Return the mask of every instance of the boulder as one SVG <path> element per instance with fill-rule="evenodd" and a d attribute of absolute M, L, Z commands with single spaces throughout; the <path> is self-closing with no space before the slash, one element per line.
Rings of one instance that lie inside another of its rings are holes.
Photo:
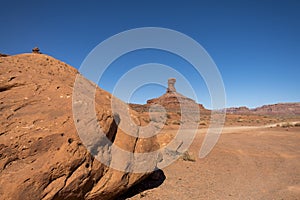
<path fill-rule="evenodd" d="M 98 199 L 103 200 L 115 198 L 148 176 L 156 167 L 156 159 L 154 158 L 149 162 L 141 158 L 137 161 L 134 156 L 123 158 L 117 154 L 112 153 L 111 145 L 101 142 L 101 135 L 93 134 L 93 125 L 100 127 L 103 133 L 110 142 L 118 147 L 123 149 L 130 153 L 139 152 L 151 152 L 159 148 L 155 137 L 147 138 L 139 138 L 138 127 L 129 129 L 133 132 L 129 135 L 118 126 L 125 121 L 119 113 L 114 113 L 111 109 L 111 94 L 99 88 L 79 75 L 78 71 L 72 67 L 45 54 L 23 54 L 0 58 L 0 108 L 1 112 L 0 119 L 0 195 L 3 200 L 11 199 L 15 200 L 56 199 Z M 87 84 L 93 85 L 96 89 L 95 98 L 95 107 L 96 118 L 89 121 L 85 119 L 73 118 L 72 98 L 75 78 L 79 77 Z M 136 173 L 132 168 L 138 162 L 147 164 L 147 171 Z M 83 123 L 81 127 L 86 127 L 87 135 L 79 135 L 76 128 L 75 123 Z M 110 165 L 121 161 L 126 163 L 127 170 L 120 170 Z M 138 125 L 140 118 L 136 112 L 129 109 L 130 114 Z M 109 163 L 100 162 L 97 156 L 106 155 L 111 159 Z M 90 147 L 85 146 L 90 139 L 92 142 Z M 122 101 L 118 100 L 121 106 Z"/>

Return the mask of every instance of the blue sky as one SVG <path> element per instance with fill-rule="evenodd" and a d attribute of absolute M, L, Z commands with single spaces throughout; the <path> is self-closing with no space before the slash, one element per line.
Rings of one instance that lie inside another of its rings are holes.
<path fill-rule="evenodd" d="M 253 107 L 280 102 L 300 102 L 299 88 L 300 84 L 300 5 L 299 1 L 281 1 L 275 0 L 247 1 L 243 0 L 237 1 L 127 1 L 12 1 L 1 2 L 0 13 L 1 23 L 0 52 L 10 54 L 29 52 L 34 45 L 39 47 L 41 51 L 78 68 L 91 50 L 101 42 L 113 35 L 129 29 L 141 27 L 163 27 L 179 31 L 191 37 L 201 44 L 210 55 L 218 67 L 223 79 L 227 96 L 227 106 L 246 106 Z M 130 53 L 121 57 L 113 63 L 99 83 L 102 88 L 111 92 L 119 78 L 129 70 L 137 65 L 152 62 L 162 63 L 180 71 L 191 83 L 197 94 L 197 101 L 210 108 L 210 97 L 204 82 L 200 76 L 196 75 L 187 62 L 175 55 L 166 52 L 155 50 L 144 50 Z M 162 95 L 166 91 L 164 87 L 156 85 L 148 85 L 137 90 L 129 100 L 136 103 L 144 103 L 147 99 Z M 184 90 L 184 86 L 177 82 L 177 91 L 190 96 Z"/>

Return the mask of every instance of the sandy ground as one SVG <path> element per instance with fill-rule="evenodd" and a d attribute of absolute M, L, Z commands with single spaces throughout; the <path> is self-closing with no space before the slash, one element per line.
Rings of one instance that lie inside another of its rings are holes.
<path fill-rule="evenodd" d="M 204 137 L 205 130 L 199 130 L 195 139 L 188 152 L 197 160 L 195 162 L 179 160 L 162 170 L 160 180 L 146 180 L 143 184 L 148 186 L 122 199 L 134 200 L 139 199 L 150 200 L 155 199 L 159 200 L 172 199 L 197 199 L 214 200 L 241 199 L 245 200 L 250 199 L 273 200 L 295 200 L 300 199 L 300 127 L 285 128 L 277 127 L 226 127 L 223 132 L 217 144 L 209 155 L 202 159 L 198 158 L 199 151 Z"/>

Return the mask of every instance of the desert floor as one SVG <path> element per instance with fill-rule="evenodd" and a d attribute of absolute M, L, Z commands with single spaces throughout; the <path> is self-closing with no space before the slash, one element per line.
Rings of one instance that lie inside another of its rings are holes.
<path fill-rule="evenodd" d="M 266 200 L 270 199 L 287 200 L 293 200 L 300 199 L 300 127 L 283 128 L 279 127 L 225 127 L 223 132 L 217 144 L 209 155 L 202 159 L 197 158 L 206 130 L 201 128 L 197 134 L 195 139 L 188 152 L 195 158 L 195 162 L 179 159 L 158 173 L 159 178 L 151 179 L 147 179 L 123 197 L 120 199 L 128 199 L 133 200 L 140 199 L 149 200 L 157 199 L 161 200 L 170 199 L 200 199 L 211 200 L 241 199 L 245 200 L 250 199 L 256 199 Z"/>

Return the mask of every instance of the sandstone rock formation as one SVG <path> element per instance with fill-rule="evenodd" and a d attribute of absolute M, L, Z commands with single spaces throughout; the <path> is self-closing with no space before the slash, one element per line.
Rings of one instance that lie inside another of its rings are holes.
<path fill-rule="evenodd" d="M 183 106 L 187 106 L 187 108 L 191 107 L 196 105 L 196 102 L 193 100 L 184 96 L 176 91 L 175 86 L 176 79 L 174 78 L 172 78 L 168 80 L 168 86 L 167 90 L 165 94 L 157 98 L 151 99 L 147 101 L 147 104 L 151 105 L 152 104 L 157 104 L 162 106 L 169 112 L 180 112 L 180 111 Z M 192 112 L 193 110 L 191 109 L 190 111 Z"/>
<path fill-rule="evenodd" d="M 168 80 L 168 84 L 167 93 L 174 92 L 176 92 L 175 86 L 176 80 L 175 78 L 171 78 L 169 79 Z"/>
<path fill-rule="evenodd" d="M 180 125 L 186 123 L 199 123 L 200 119 L 200 114 L 203 114 L 209 117 L 210 111 L 204 108 L 203 104 L 197 104 L 194 100 L 187 97 L 181 94 L 177 91 L 175 87 L 176 79 L 171 77 L 168 81 L 168 87 L 165 94 L 157 98 L 151 99 L 146 102 L 148 103 L 143 105 L 135 104 L 130 104 L 130 107 L 136 111 L 143 114 L 145 119 L 149 113 L 161 112 L 166 112 L 167 118 L 165 125 Z"/>
<path fill-rule="evenodd" d="M 202 104 L 197 104 L 194 100 L 187 97 L 177 92 L 175 87 L 176 79 L 171 77 L 168 81 L 168 87 L 166 93 L 159 97 L 153 99 L 147 100 L 147 104 L 143 105 L 135 104 L 130 104 L 131 107 L 135 110 L 139 112 L 148 112 L 151 105 L 155 105 L 156 104 L 161 106 L 168 112 L 175 113 L 179 113 L 181 112 L 183 108 L 188 109 L 188 112 L 192 113 L 194 108 L 196 107 L 200 109 L 200 112 L 206 113 L 209 112 Z"/>
<path fill-rule="evenodd" d="M 101 163 L 91 155 L 79 137 L 75 128 L 72 112 L 72 97 L 75 77 L 79 74 L 75 69 L 62 62 L 43 54 L 22 54 L 17 56 L 0 57 L 0 121 L 0 197 L 4 200 L 11 199 L 15 200 L 56 199 L 99 199 L 103 200 L 112 199 L 127 190 L 131 186 L 147 177 L 150 172 L 135 174 L 135 173 L 119 171 Z M 96 121 L 112 143 L 130 152 L 149 152 L 158 148 L 155 137 L 144 139 L 128 135 L 118 127 L 118 123 L 124 119 L 118 117 L 118 113 L 113 113 L 110 107 L 112 96 L 107 92 L 97 88 L 95 98 Z M 117 158 L 108 153 L 110 146 L 105 144 L 99 144 L 94 148 L 109 155 L 112 163 Z M 132 116 L 138 124 L 140 119 L 136 112 L 129 110 Z M 154 169 L 157 164 L 153 162 L 148 162 L 148 169 Z M 131 160 L 125 160 L 129 168 L 132 164 Z M 134 129 L 134 134 L 138 137 L 138 129 Z M 90 124 L 85 124 L 88 131 Z M 77 118 L 76 123 L 81 121 Z"/>

